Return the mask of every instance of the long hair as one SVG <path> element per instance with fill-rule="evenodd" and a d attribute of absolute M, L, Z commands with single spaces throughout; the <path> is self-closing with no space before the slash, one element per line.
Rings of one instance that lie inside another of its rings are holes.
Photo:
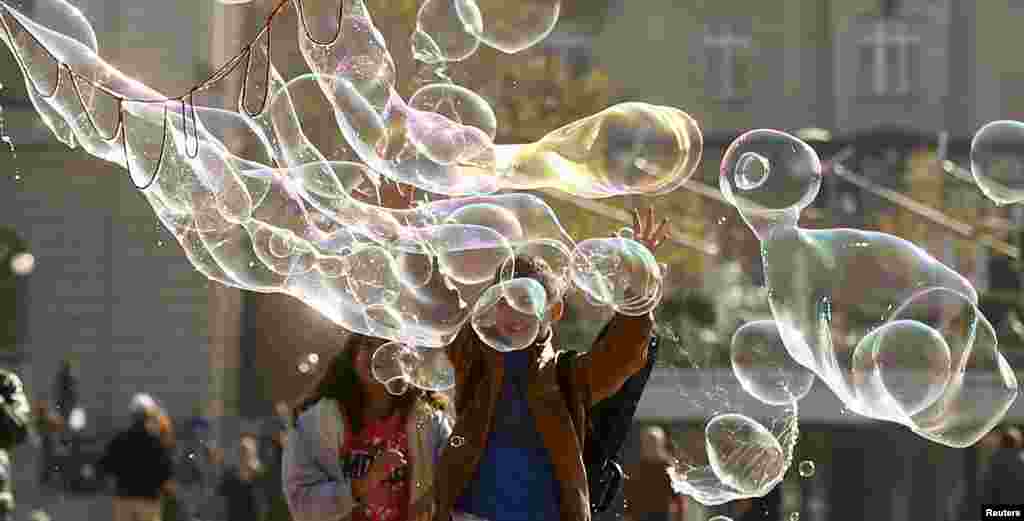
<path fill-rule="evenodd" d="M 327 398 L 337 401 L 344 415 L 348 420 L 353 433 L 359 433 L 365 425 L 364 413 L 366 397 L 355 366 L 355 355 L 359 349 L 375 349 L 387 341 L 355 333 L 351 333 L 341 351 L 333 357 L 322 377 L 296 406 L 292 416 L 294 424 L 302 413 L 322 399 Z M 410 386 L 404 394 L 393 398 L 396 411 L 404 417 L 408 416 L 416 402 L 421 399 L 439 411 L 447 409 L 447 400 L 442 394 L 429 392 Z"/>

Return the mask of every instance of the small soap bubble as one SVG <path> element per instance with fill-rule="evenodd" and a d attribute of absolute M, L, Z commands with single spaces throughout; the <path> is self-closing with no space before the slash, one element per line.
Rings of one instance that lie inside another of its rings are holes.
<path fill-rule="evenodd" d="M 453 447 L 458 448 L 464 445 L 465 441 L 464 437 L 460 435 L 456 435 L 451 437 L 450 441 L 450 445 Z"/>
<path fill-rule="evenodd" d="M 315 372 L 320 361 L 320 356 L 316 353 L 310 353 L 299 358 L 296 366 L 300 374 L 306 375 Z"/>
<path fill-rule="evenodd" d="M 1024 200 L 1024 123 L 1010 120 L 992 121 L 984 126 L 973 137 L 971 147 L 971 171 L 976 183 L 987 197 L 998 204 L 1009 204 Z"/>
<path fill-rule="evenodd" d="M 607 306 L 619 312 L 630 315 L 641 315 L 651 310 L 660 300 L 664 276 L 654 255 L 642 244 L 631 239 L 617 237 L 613 238 L 590 239 L 580 242 L 572 253 L 570 269 L 573 281 L 589 300 L 597 305 Z"/>
<path fill-rule="evenodd" d="M 409 98 L 408 105 L 418 110 L 438 113 L 457 123 L 478 128 L 493 139 L 496 134 L 498 122 L 494 110 L 486 100 L 474 91 L 451 83 L 434 83 L 423 86 Z"/>
<path fill-rule="evenodd" d="M 746 152 L 739 158 L 734 175 L 736 186 L 742 190 L 752 190 L 764 184 L 770 174 L 770 165 L 768 160 L 763 156 L 755 152 Z"/>
<path fill-rule="evenodd" d="M 799 400 L 808 394 L 814 382 L 814 373 L 794 360 L 788 352 L 774 320 L 761 320 L 747 323 L 740 327 L 732 337 L 730 353 L 733 372 L 745 390 L 754 397 L 767 404 L 780 405 Z"/>
<path fill-rule="evenodd" d="M 471 319 L 472 327 L 483 342 L 500 352 L 516 351 L 530 346 L 538 336 L 547 305 L 546 291 L 542 285 L 534 279 L 520 278 L 494 285 L 482 294 L 475 304 Z"/>
<path fill-rule="evenodd" d="M 799 521 L 800 517 L 800 513 L 798 512 L 792 512 L 789 517 L 789 521 Z"/>
<path fill-rule="evenodd" d="M 457 13 L 463 24 L 466 31 L 480 39 L 485 44 L 506 53 L 516 53 L 539 43 L 555 28 L 560 12 L 560 0 L 524 0 L 517 2 L 508 2 L 504 0 L 454 0 Z"/>
<path fill-rule="evenodd" d="M 724 515 L 717 515 L 707 520 L 710 521 L 733 521 L 731 517 Z"/>
<path fill-rule="evenodd" d="M 800 476 L 805 478 L 812 477 L 816 471 L 816 467 L 814 462 L 810 460 L 805 460 L 799 463 L 798 469 Z"/>
<path fill-rule="evenodd" d="M 708 424 L 705 429 L 705 441 L 708 459 L 714 473 L 722 482 L 745 494 L 752 495 L 764 494 L 779 481 L 787 466 L 786 458 L 777 438 L 759 422 L 741 414 L 730 413 L 716 416 Z"/>

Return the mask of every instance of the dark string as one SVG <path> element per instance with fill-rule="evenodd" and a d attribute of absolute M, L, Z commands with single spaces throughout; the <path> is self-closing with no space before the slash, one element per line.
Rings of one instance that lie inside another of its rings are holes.
<path fill-rule="evenodd" d="M 246 65 L 243 71 L 239 97 L 240 108 L 251 118 L 264 112 L 269 97 L 270 69 L 272 62 L 272 41 L 270 37 L 272 23 L 277 15 L 281 14 L 289 4 L 289 0 L 281 0 L 273 9 L 258 34 L 233 57 L 203 80 L 183 94 L 172 97 L 153 99 L 130 98 L 120 95 L 102 84 L 74 71 L 70 65 L 62 63 L 41 41 L 18 20 L 13 20 L 21 30 L 56 63 L 57 75 L 52 91 L 46 93 L 36 84 L 23 57 L 17 48 L 14 32 L 9 25 L 8 16 L 0 16 L 0 24 L 12 44 L 12 50 L 16 60 L 28 79 L 33 91 L 44 99 L 50 99 L 57 95 L 62 85 L 62 69 L 67 71 L 80 104 L 96 134 L 104 141 L 113 141 L 120 132 L 126 167 L 137 189 L 146 191 L 155 181 L 163 163 L 168 137 L 169 114 L 166 104 L 170 102 L 180 102 L 182 107 L 183 129 L 186 139 L 186 155 L 193 159 L 198 156 L 199 148 L 198 124 L 194 102 L 194 94 L 209 89 L 233 72 L 245 59 Z M 148 182 L 143 187 L 136 183 L 132 174 L 128 151 L 128 128 L 125 107 L 125 102 L 140 103 L 164 103 L 163 133 L 159 157 L 154 171 Z M 97 90 L 114 98 L 118 104 L 118 118 L 113 132 L 108 136 L 103 135 L 86 106 L 78 81 L 87 83 Z M 252 53 L 258 42 L 265 34 L 267 38 L 266 63 L 264 69 L 265 87 L 258 111 L 250 112 L 245 102 L 251 71 Z M 329 46 L 337 42 L 340 37 L 343 14 L 343 0 L 338 1 L 338 25 L 334 36 L 329 42 L 322 42 L 315 39 L 309 29 L 305 16 L 302 0 L 293 0 L 306 37 L 316 45 Z M 187 130 L 191 119 L 194 148 Z"/>

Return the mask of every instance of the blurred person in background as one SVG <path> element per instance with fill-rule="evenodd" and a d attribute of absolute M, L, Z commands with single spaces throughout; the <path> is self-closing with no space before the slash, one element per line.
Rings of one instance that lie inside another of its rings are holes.
<path fill-rule="evenodd" d="M 162 521 L 186 521 L 191 519 L 179 486 L 176 480 L 171 478 L 164 487 L 164 493 L 161 498 Z M 179 457 L 178 448 L 178 442 L 172 417 L 165 409 L 161 408 L 157 410 L 156 427 L 156 433 L 162 445 L 170 455 L 173 464 Z"/>
<path fill-rule="evenodd" d="M 410 387 L 401 396 L 394 396 L 372 376 L 370 364 L 372 355 L 386 341 L 352 333 L 347 339 L 340 353 L 333 357 L 323 377 L 296 409 L 295 419 L 284 448 L 283 465 L 285 492 L 293 518 L 299 521 L 334 521 L 342 518 L 357 521 L 418 521 L 431 518 L 436 463 L 451 431 L 447 403 L 441 395 Z"/>
<path fill-rule="evenodd" d="M 291 517 L 282 485 L 283 481 L 283 454 L 287 441 L 288 427 L 291 423 L 291 410 L 286 402 L 278 402 L 275 406 L 276 416 L 267 423 L 265 435 L 266 443 L 264 460 L 266 471 L 263 481 L 264 494 L 267 508 L 266 521 L 291 521 Z"/>
<path fill-rule="evenodd" d="M 129 405 L 132 423 L 129 428 L 118 433 L 108 445 L 99 463 L 105 475 L 114 476 L 116 487 L 113 503 L 113 521 L 160 521 L 162 513 L 161 498 L 166 493 L 173 493 L 171 454 L 160 437 L 160 409 L 153 398 L 146 394 L 136 394 Z"/>
<path fill-rule="evenodd" d="M 55 406 L 58 413 L 66 422 L 69 418 L 72 410 L 78 406 L 79 398 L 79 377 L 77 364 L 74 359 L 69 357 L 62 360 L 54 382 L 54 395 L 56 398 Z"/>
<path fill-rule="evenodd" d="M 265 470 L 259 458 L 257 436 L 244 432 L 240 437 L 238 446 L 239 456 L 238 464 L 225 470 L 223 477 L 218 487 L 217 493 L 226 499 L 226 507 L 227 521 L 263 521 L 265 513 L 265 504 L 261 488 Z"/>
<path fill-rule="evenodd" d="M 624 514 L 625 521 L 683 521 L 686 510 L 686 497 L 674 492 L 668 472 L 669 468 L 678 464 L 672 445 L 663 428 L 656 426 L 650 426 L 643 430 L 640 437 L 640 458 L 626 468 L 626 480 L 624 486 L 625 509 Z"/>
<path fill-rule="evenodd" d="M 34 406 L 34 415 L 35 429 L 39 439 L 40 446 L 39 485 L 47 490 L 53 484 L 53 480 L 60 477 L 57 455 L 57 447 L 61 440 L 65 425 L 64 419 L 53 409 L 47 401 L 41 400 Z"/>
<path fill-rule="evenodd" d="M 11 372 L 0 370 L 0 521 L 12 521 L 15 504 L 13 492 L 13 468 L 9 454 L 10 450 L 27 440 L 31 426 L 31 410 L 19 377 Z"/>

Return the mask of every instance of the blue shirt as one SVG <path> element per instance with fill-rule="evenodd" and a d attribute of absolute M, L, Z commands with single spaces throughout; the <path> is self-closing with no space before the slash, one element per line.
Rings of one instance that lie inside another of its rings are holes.
<path fill-rule="evenodd" d="M 527 386 L 531 352 L 524 350 L 504 354 L 505 375 L 502 390 L 484 452 L 470 485 L 456 503 L 456 509 L 492 521 L 557 521 L 560 517 L 560 492 L 551 457 L 536 427 L 535 420 L 528 407 L 525 390 Z"/>

